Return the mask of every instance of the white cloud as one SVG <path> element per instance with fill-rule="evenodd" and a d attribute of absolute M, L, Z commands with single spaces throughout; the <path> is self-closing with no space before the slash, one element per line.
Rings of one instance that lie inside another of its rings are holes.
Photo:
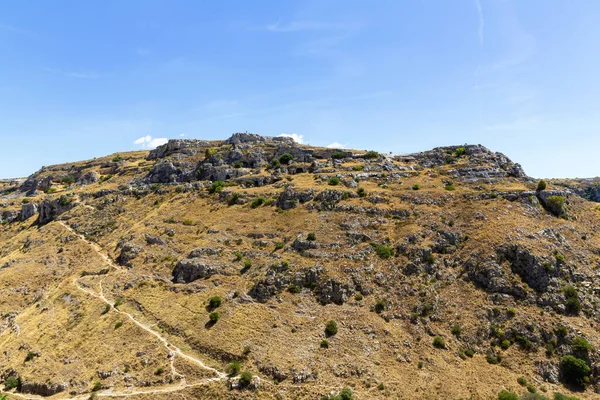
<path fill-rule="evenodd" d="M 345 149 L 349 145 L 348 143 L 344 144 L 338 142 L 335 142 L 331 143 L 324 147 L 330 148 L 341 149 Z"/>
<path fill-rule="evenodd" d="M 303 142 L 303 135 L 299 135 L 295 133 L 289 134 L 288 134 L 283 133 L 278 136 L 280 137 L 290 137 L 297 143 L 302 144 Z"/>
<path fill-rule="evenodd" d="M 137 145 L 141 145 L 143 149 L 153 149 L 168 142 L 168 138 L 153 138 L 149 135 L 146 135 L 135 140 L 133 143 Z"/>
<path fill-rule="evenodd" d="M 267 25 L 266 29 L 272 32 L 298 32 L 303 31 L 326 30 L 332 30 L 343 29 L 347 27 L 347 26 L 343 24 L 325 23 L 313 21 L 293 21 L 286 24 L 282 24 L 280 20 L 278 22 L 271 24 Z"/>
<path fill-rule="evenodd" d="M 185 133 L 181 133 L 179 136 L 183 138 L 184 137 L 186 137 L 186 134 Z"/>
<path fill-rule="evenodd" d="M 481 5 L 480 0 L 475 0 L 475 3 L 477 8 L 479 20 L 479 30 L 478 35 L 479 33 L 479 38 L 480 46 L 483 46 L 484 42 L 484 22 L 483 10 Z"/>

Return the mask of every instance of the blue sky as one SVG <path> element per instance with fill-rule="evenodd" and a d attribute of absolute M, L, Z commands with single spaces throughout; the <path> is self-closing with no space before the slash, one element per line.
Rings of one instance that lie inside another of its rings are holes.
<path fill-rule="evenodd" d="M 26 176 L 42 166 L 153 146 L 165 138 L 224 138 L 240 130 L 269 135 L 298 134 L 306 144 L 325 145 L 336 143 L 352 148 L 407 153 L 447 144 L 480 143 L 521 163 L 528 174 L 537 177 L 583 177 L 600 175 L 599 149 L 600 145 L 600 1 L 514 0 L 380 0 L 372 2 L 349 0 L 116 1 L 40 1 L 2 0 L 0 8 L 0 177 Z"/>

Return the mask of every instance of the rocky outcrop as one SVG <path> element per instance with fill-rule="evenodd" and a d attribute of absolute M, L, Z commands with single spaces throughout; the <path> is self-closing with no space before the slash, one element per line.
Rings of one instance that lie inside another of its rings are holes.
<path fill-rule="evenodd" d="M 303 191 L 296 191 L 292 185 L 287 185 L 284 190 L 280 195 L 277 201 L 276 206 L 284 210 L 295 208 L 299 203 L 302 204 L 312 200 L 314 197 L 314 190 L 310 189 Z"/>
<path fill-rule="evenodd" d="M 184 259 L 178 262 L 172 272 L 173 280 L 174 283 L 188 283 L 200 279 L 207 278 L 216 274 L 223 274 L 225 270 L 223 266 L 210 263 L 205 260 L 194 258 L 187 258 L 189 259 Z"/>
<path fill-rule="evenodd" d="M 118 247 L 121 247 L 121 252 L 116 261 L 121 265 L 129 268 L 133 267 L 131 261 L 137 257 L 142 250 L 141 246 L 138 245 L 132 242 L 127 242 L 123 243 L 119 243 Z"/>
<path fill-rule="evenodd" d="M 93 171 L 89 171 L 78 178 L 75 184 L 83 186 L 92 184 L 98 182 L 99 178 L 97 173 Z"/>
<path fill-rule="evenodd" d="M 150 152 L 147 158 L 149 160 L 164 158 L 174 154 L 188 155 L 195 155 L 199 148 L 210 146 L 210 142 L 201 140 L 189 139 L 171 139 L 166 144 L 159 146 Z"/>
<path fill-rule="evenodd" d="M 537 292 L 543 292 L 547 290 L 552 278 L 559 275 L 564 263 L 556 259 L 549 259 L 535 256 L 527 249 L 515 244 L 511 244 L 500 247 L 497 251 L 498 256 L 500 260 L 505 260 L 510 263 L 512 271 L 520 276 L 525 283 Z"/>
<path fill-rule="evenodd" d="M 20 214 L 20 212 L 16 210 L 9 210 L 7 211 L 3 211 L 0 215 L 0 223 L 10 223 L 18 219 Z"/>
<path fill-rule="evenodd" d="M 178 163 L 177 166 L 171 162 L 163 161 L 155 165 L 144 179 L 145 182 L 152 183 L 170 183 L 183 182 L 189 179 L 188 175 L 194 167 L 187 165 L 187 170 L 185 166 Z"/>
<path fill-rule="evenodd" d="M 46 397 L 51 396 L 66 390 L 67 386 L 66 384 L 59 384 L 47 382 L 43 383 L 33 382 L 21 382 L 20 392 L 24 393 L 33 394 Z"/>
<path fill-rule="evenodd" d="M 28 204 L 23 204 L 21 209 L 20 216 L 20 221 L 24 221 L 30 218 L 35 215 L 38 211 L 38 207 L 37 204 L 31 203 L 26 203 Z"/>
<path fill-rule="evenodd" d="M 53 220 L 58 216 L 64 213 L 69 210 L 74 206 L 72 197 L 67 195 L 63 195 L 58 198 L 53 200 L 45 200 L 40 204 L 39 209 L 39 214 L 38 221 L 39 225 L 43 225 Z"/>

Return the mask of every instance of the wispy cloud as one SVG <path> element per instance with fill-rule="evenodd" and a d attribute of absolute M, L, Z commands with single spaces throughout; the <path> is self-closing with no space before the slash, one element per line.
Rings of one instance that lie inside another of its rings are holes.
<path fill-rule="evenodd" d="M 349 143 L 343 144 L 338 142 L 334 142 L 324 146 L 328 148 L 340 149 L 344 149 L 348 147 L 349 145 Z"/>
<path fill-rule="evenodd" d="M 479 42 L 481 47 L 483 47 L 484 43 L 484 28 L 485 22 L 484 18 L 483 11 L 480 0 L 475 0 L 475 4 L 477 8 L 479 21 L 479 32 L 478 30 L 479 38 Z"/>
<path fill-rule="evenodd" d="M 153 149 L 168 142 L 168 138 L 152 138 L 152 136 L 148 135 L 146 135 L 135 140 L 133 143 L 137 145 L 141 145 L 143 149 Z"/>
<path fill-rule="evenodd" d="M 290 32 L 313 31 L 335 30 L 346 29 L 352 28 L 352 26 L 347 24 L 335 23 L 329 23 L 313 21 L 293 21 L 286 23 L 282 23 L 280 20 L 275 23 L 266 26 L 266 30 L 273 32 Z"/>
<path fill-rule="evenodd" d="M 51 68 L 45 68 L 45 71 L 52 73 L 61 75 L 67 77 L 79 79 L 83 79 L 94 80 L 100 78 L 100 74 L 93 72 L 71 71 L 64 71 L 59 69 Z"/>
<path fill-rule="evenodd" d="M 289 134 L 283 133 L 278 136 L 280 137 L 289 137 L 293 139 L 296 143 L 302 144 L 303 142 L 303 135 L 299 135 L 295 133 Z"/>
<path fill-rule="evenodd" d="M 40 36 L 37 33 L 23 29 L 10 25 L 4 24 L 0 24 L 0 31 L 2 31 L 14 33 L 21 35 L 27 36 L 32 38 L 36 38 Z"/>

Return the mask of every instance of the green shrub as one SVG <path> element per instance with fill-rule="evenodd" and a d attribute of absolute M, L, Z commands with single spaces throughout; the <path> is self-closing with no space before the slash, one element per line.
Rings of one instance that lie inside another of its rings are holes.
<path fill-rule="evenodd" d="M 588 351 L 593 349 L 592 345 L 584 338 L 582 337 L 577 337 L 573 339 L 572 346 L 573 351 L 587 353 Z"/>
<path fill-rule="evenodd" d="M 374 159 L 379 158 L 380 154 L 378 152 L 374 151 L 368 151 L 368 152 L 364 154 L 364 159 Z"/>
<path fill-rule="evenodd" d="M 256 208 L 264 204 L 265 200 L 266 199 L 262 196 L 260 196 L 256 198 L 251 202 L 251 208 Z"/>
<path fill-rule="evenodd" d="M 120 322 L 120 321 L 116 323 L 114 328 L 115 330 L 123 326 L 123 322 Z"/>
<path fill-rule="evenodd" d="M 366 196 L 366 192 L 364 188 L 363 189 L 362 187 L 357 189 L 357 193 L 359 197 L 364 197 Z"/>
<path fill-rule="evenodd" d="M 184 219 L 182 223 L 186 226 L 190 226 L 194 224 L 193 220 L 191 219 Z"/>
<path fill-rule="evenodd" d="M 354 171 L 363 171 L 364 167 L 361 165 L 355 165 L 357 166 L 353 166 L 352 169 Z"/>
<path fill-rule="evenodd" d="M 225 182 L 218 180 L 214 182 L 213 182 L 209 188 L 208 189 L 209 194 L 220 193 L 226 185 Z"/>
<path fill-rule="evenodd" d="M 456 324 L 455 323 L 452 327 L 452 331 L 451 329 L 452 334 L 458 338 L 460 337 L 461 333 L 461 329 L 460 325 Z"/>
<path fill-rule="evenodd" d="M 579 298 L 577 290 L 572 286 L 566 286 L 563 291 L 564 294 L 567 299 L 565 305 L 567 313 L 576 315 L 580 312 L 582 307 Z"/>
<path fill-rule="evenodd" d="M 249 259 L 245 259 L 243 263 L 244 264 L 244 268 L 248 269 L 252 267 L 252 261 Z"/>
<path fill-rule="evenodd" d="M 455 153 L 457 157 L 460 157 L 466 154 L 466 150 L 465 147 L 460 147 L 456 149 Z"/>
<path fill-rule="evenodd" d="M 73 185 L 71 184 L 75 183 L 75 179 L 73 176 L 69 175 L 62 177 L 61 182 L 63 184 L 68 186 L 69 185 Z"/>
<path fill-rule="evenodd" d="M 509 340 L 505 339 L 501 341 L 500 346 L 503 350 L 505 350 L 509 348 L 511 344 L 511 342 Z"/>
<path fill-rule="evenodd" d="M 220 313 L 216 311 L 214 311 L 209 314 L 209 318 L 210 322 L 215 323 L 220 319 Z"/>
<path fill-rule="evenodd" d="M 289 285 L 288 290 L 291 293 L 296 294 L 300 293 L 301 289 L 299 286 L 292 284 L 293 285 Z"/>
<path fill-rule="evenodd" d="M 211 309 L 215 309 L 222 305 L 222 300 L 220 296 L 214 296 L 209 299 L 209 308 Z"/>
<path fill-rule="evenodd" d="M 386 301 L 382 299 L 379 299 L 376 301 L 375 308 L 376 313 L 380 313 L 385 310 L 387 306 L 387 302 Z"/>
<path fill-rule="evenodd" d="M 420 189 L 420 185 L 418 184 L 414 184 L 412 187 L 413 190 L 418 190 Z"/>
<path fill-rule="evenodd" d="M 356 293 L 354 297 L 356 301 L 359 301 L 363 300 L 363 295 L 360 293 Z"/>
<path fill-rule="evenodd" d="M 507 315 L 511 318 L 513 318 L 516 314 L 516 309 L 511 307 L 507 309 Z"/>
<path fill-rule="evenodd" d="M 239 361 L 235 361 L 235 360 L 229 363 L 226 368 L 226 372 L 227 372 L 229 376 L 234 376 L 238 375 L 241 369 L 241 364 Z"/>
<path fill-rule="evenodd" d="M 440 349 L 445 349 L 446 345 L 444 340 L 442 337 L 438 336 L 435 336 L 433 340 L 433 346 Z"/>
<path fill-rule="evenodd" d="M 588 379 L 591 372 L 590 368 L 587 364 L 585 360 L 576 357 L 571 355 L 565 355 L 561 360 L 560 365 L 561 373 L 564 378 L 565 382 L 571 384 L 583 387 Z"/>
<path fill-rule="evenodd" d="M 309 241 L 315 241 L 316 239 L 316 234 L 314 232 L 310 232 L 309 234 L 308 232 L 307 239 Z"/>
<path fill-rule="evenodd" d="M 320 347 L 323 348 L 329 348 L 329 341 L 325 339 L 323 339 L 320 344 Z"/>
<path fill-rule="evenodd" d="M 474 356 L 475 352 L 471 349 L 466 349 L 464 352 L 464 353 L 467 357 L 472 358 Z"/>
<path fill-rule="evenodd" d="M 544 180 L 540 180 L 537 185 L 537 191 L 542 191 L 546 189 L 547 185 L 546 181 Z"/>
<path fill-rule="evenodd" d="M 376 253 L 379 257 L 383 259 L 387 259 L 395 255 L 395 250 L 393 247 L 383 244 L 373 244 Z"/>
<path fill-rule="evenodd" d="M 337 334 L 338 330 L 337 324 L 335 321 L 331 320 L 329 321 L 328 321 L 326 325 L 325 332 L 326 336 L 332 336 L 336 334 Z"/>
<path fill-rule="evenodd" d="M 339 396 L 340 400 L 353 400 L 354 397 L 353 394 L 352 390 L 349 388 L 345 388 L 340 392 Z"/>
<path fill-rule="evenodd" d="M 214 155 L 218 152 L 218 149 L 214 148 L 207 148 L 205 151 L 205 158 L 209 158 Z"/>
<path fill-rule="evenodd" d="M 449 184 L 445 186 L 445 190 L 450 191 L 454 191 L 455 189 L 455 187 L 451 184 Z"/>
<path fill-rule="evenodd" d="M 95 392 L 98 391 L 102 389 L 102 384 L 98 381 L 96 382 L 95 382 L 91 390 L 93 391 L 91 392 Z"/>
<path fill-rule="evenodd" d="M 227 201 L 229 206 L 234 205 L 235 205 L 240 197 L 240 194 L 236 192 L 235 192 L 231 194 Z"/>
<path fill-rule="evenodd" d="M 329 179 L 328 184 L 332 186 L 337 186 L 341 182 L 340 179 L 340 178 L 334 176 Z"/>
<path fill-rule="evenodd" d="M 517 381 L 521 386 L 525 386 L 527 385 L 527 381 L 525 377 L 519 377 L 517 380 Z"/>
<path fill-rule="evenodd" d="M 336 159 L 342 159 L 346 158 L 346 154 L 344 152 L 340 151 L 336 151 L 332 153 L 331 158 Z"/>
<path fill-rule="evenodd" d="M 73 200 L 71 196 L 63 195 L 61 195 L 59 199 L 59 202 L 61 206 L 65 207 L 71 204 Z"/>
<path fill-rule="evenodd" d="M 5 390 L 11 390 L 19 387 L 21 382 L 19 377 L 14 375 L 10 375 L 4 382 Z"/>
<path fill-rule="evenodd" d="M 275 169 L 276 169 L 280 168 L 281 164 L 279 160 L 278 159 L 274 159 L 271 161 L 270 168 Z"/>
<path fill-rule="evenodd" d="M 547 210 L 556 216 L 560 216 L 564 213 L 564 209 L 565 199 L 563 196 L 551 196 L 547 198 L 546 203 L 545 205 Z"/>
<path fill-rule="evenodd" d="M 115 309 L 122 305 L 123 304 L 123 300 L 120 298 L 118 298 L 115 302 L 113 306 Z"/>
<path fill-rule="evenodd" d="M 562 393 L 555 392 L 554 395 L 554 400 L 582 400 L 574 396 L 569 396 L 561 394 Z"/>
<path fill-rule="evenodd" d="M 156 375 L 158 376 L 163 374 L 164 372 L 164 368 L 162 367 L 160 367 L 156 369 L 155 374 Z"/>
<path fill-rule="evenodd" d="M 501 363 L 499 357 L 492 354 L 488 354 L 486 357 L 486 359 L 488 363 L 493 365 Z"/>
<path fill-rule="evenodd" d="M 290 163 L 290 162 L 294 160 L 294 157 L 289 153 L 285 153 L 279 157 L 279 160 L 280 164 L 284 164 L 286 165 Z"/>
<path fill-rule="evenodd" d="M 519 400 L 519 398 L 515 393 L 507 391 L 508 390 L 502 390 L 498 395 L 498 400 Z"/>
<path fill-rule="evenodd" d="M 112 159 L 113 162 L 119 162 L 123 159 L 122 158 L 118 153 L 117 155 L 115 155 Z"/>
<path fill-rule="evenodd" d="M 246 370 L 247 371 L 242 372 L 240 376 L 239 383 L 240 383 L 242 387 L 247 387 L 251 382 L 253 377 L 252 373 Z"/>
<path fill-rule="evenodd" d="M 235 255 L 236 261 L 241 261 L 243 257 L 243 254 L 241 252 L 237 251 L 236 251 Z"/>

